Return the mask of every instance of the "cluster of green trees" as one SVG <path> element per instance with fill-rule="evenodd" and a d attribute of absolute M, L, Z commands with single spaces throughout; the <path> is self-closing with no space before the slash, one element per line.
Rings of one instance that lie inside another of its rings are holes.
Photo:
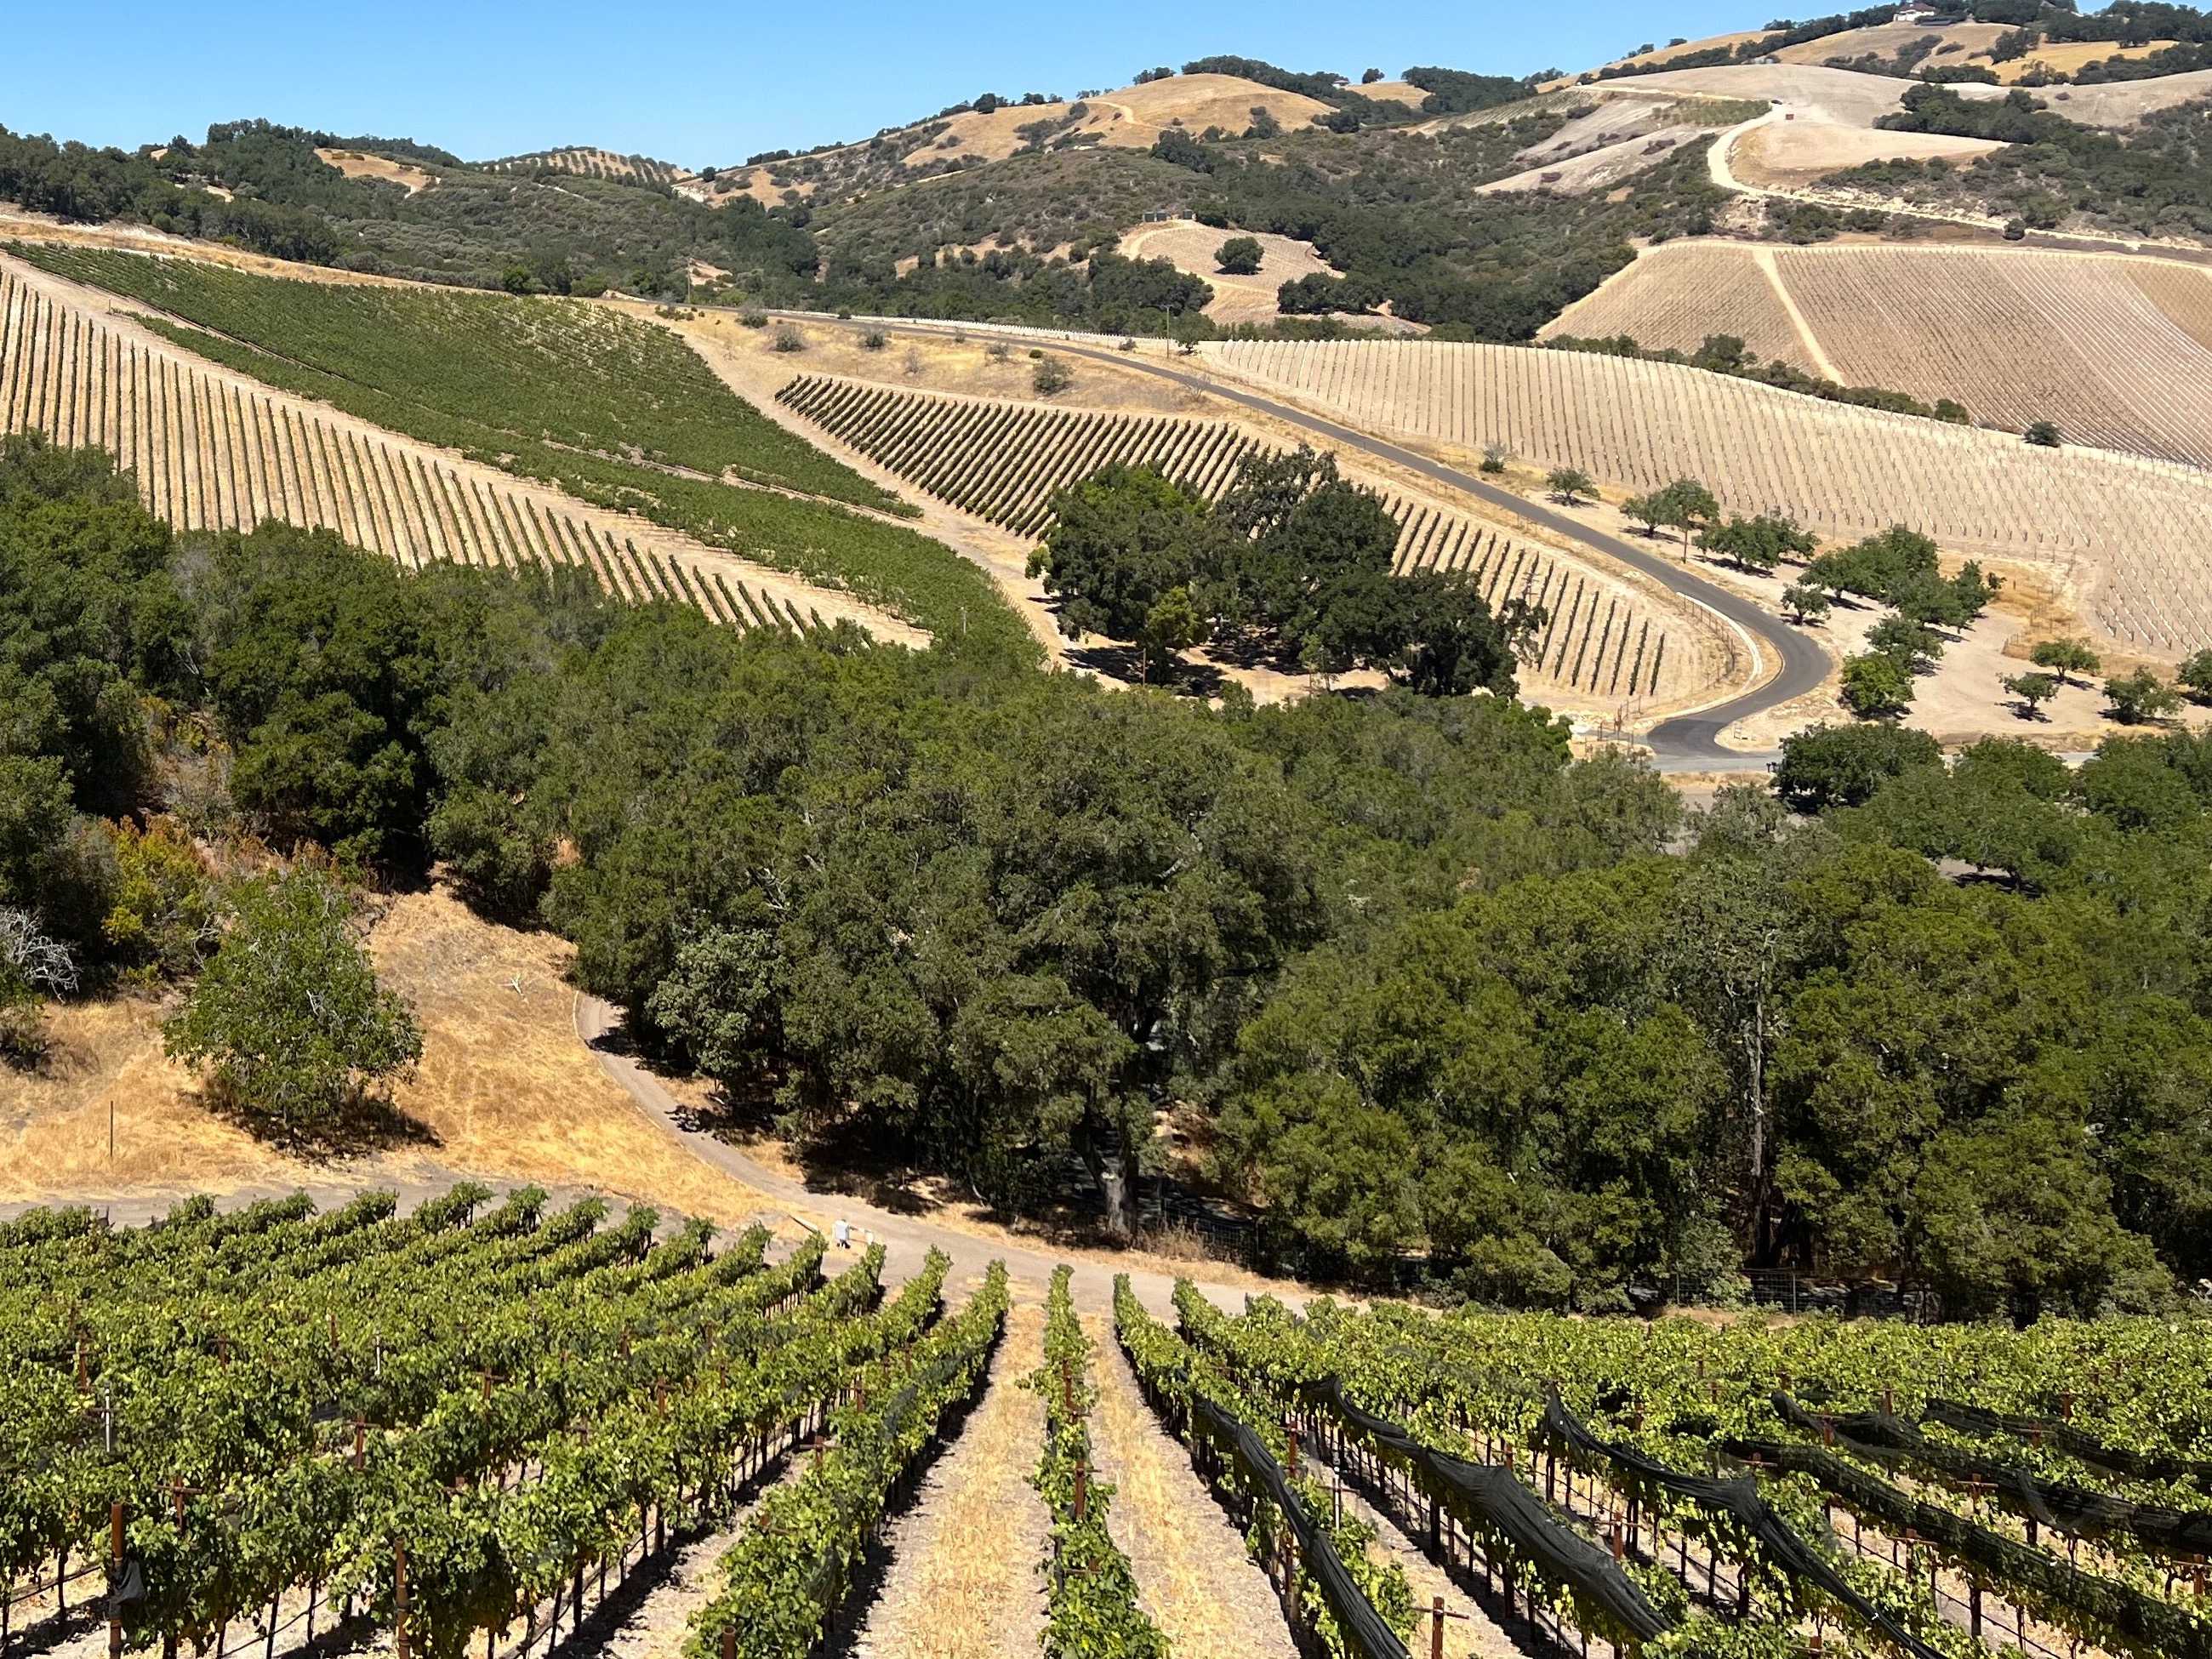
<path fill-rule="evenodd" d="M 2000 100 L 1969 100 L 1941 87 L 1921 87 L 1906 93 L 1903 111 L 1882 119 L 1884 127 L 1990 139 L 2007 146 L 1961 165 L 1942 160 L 1873 162 L 1836 177 L 1923 199 L 1969 203 L 2033 228 L 2056 228 L 2078 215 L 2098 228 L 2137 235 L 2212 235 L 2212 100 L 2199 100 L 2148 114 L 2122 137 L 2071 121 L 2026 89 L 2016 88 Z"/>
<path fill-rule="evenodd" d="M 1401 527 L 1376 494 L 1340 477 L 1334 456 L 1304 449 L 1246 461 L 1235 485 L 1215 504 L 1150 468 L 1114 465 L 1055 495 L 1054 520 L 1029 567 L 1060 601 L 1059 625 L 1071 638 L 1093 632 L 1139 645 L 1140 677 L 1147 681 L 1173 678 L 1181 651 L 1210 641 L 1324 675 L 1378 667 L 1425 696 L 1460 696 L 1479 688 L 1508 698 L 1515 693 L 1514 657 L 1544 625 L 1541 610 L 1515 599 L 1494 616 L 1471 579 L 1455 573 L 1391 574 Z"/>
<path fill-rule="evenodd" d="M 573 939 L 580 984 L 623 1005 L 641 1043 L 717 1079 L 738 1109 L 947 1170 L 1012 1211 L 1052 1203 L 1082 1166 L 1125 1225 L 1163 1109 L 1189 1102 L 1218 1121 L 1219 1178 L 1258 1204 L 1268 1259 L 1304 1271 L 1389 1278 L 1409 1249 L 1442 1284 L 1499 1300 L 1603 1309 L 1653 1282 L 1723 1291 L 1745 1263 L 1912 1273 L 1966 1310 L 2156 1305 L 2177 1275 L 2212 1273 L 2212 1143 L 2201 1121 L 2212 1060 L 2212 739 L 2115 738 L 2079 774 L 2017 744 L 1982 744 L 1947 771 L 1929 740 L 1881 726 L 1793 739 L 1774 787 L 1737 786 L 1688 824 L 1663 781 L 1620 758 L 1571 761 L 1564 727 L 1505 697 L 1324 697 L 1270 709 L 1119 692 L 966 655 L 727 634 L 687 611 L 604 606 L 586 586 L 437 566 L 416 574 L 283 526 L 180 544 L 102 458 L 14 439 L 0 454 L 0 961 L 46 996 L 145 975 L 195 983 L 170 1040 L 240 1096 L 289 1103 L 335 1043 L 354 1093 L 409 1063 L 411 1024 L 347 953 L 356 925 L 326 866 L 398 884 L 441 867 L 474 905 Z M 249 836 L 293 861 L 295 874 L 240 893 L 214 872 Z M 341 1042 L 273 981 L 332 982 L 358 1030 Z M 1279 499 L 1355 525 L 1363 504 L 1284 471 Z"/>
<path fill-rule="evenodd" d="M 1905 393 L 1883 388 L 1850 386 L 1808 373 L 1779 358 L 1762 362 L 1739 336 L 1707 335 L 1696 350 L 1686 353 L 1671 348 L 1646 348 L 1630 335 L 1597 337 L 1551 336 L 1543 343 L 1555 349 L 1652 362 L 1680 363 L 1842 404 L 1923 416 L 1960 425 L 1972 422 L 1969 410 L 1955 399 L 1940 398 L 1932 405 Z"/>

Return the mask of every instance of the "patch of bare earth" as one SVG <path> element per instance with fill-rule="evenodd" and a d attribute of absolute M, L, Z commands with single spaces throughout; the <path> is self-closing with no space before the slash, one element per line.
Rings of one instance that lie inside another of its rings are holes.
<path fill-rule="evenodd" d="M 1042 1309 L 1032 1302 L 1018 1302 L 1009 1311 L 1006 1334 L 993 1360 L 984 1397 L 969 1415 L 951 1446 L 926 1474 L 915 1504 L 890 1527 L 885 1582 L 842 1651 L 861 1659 L 990 1659 L 1036 1652 L 1046 1612 L 1045 1581 L 1037 1568 L 1048 1546 L 1048 1521 L 1042 1500 L 1028 1484 L 1044 1431 L 1042 1401 L 1018 1381 L 1042 1364 Z"/>
<path fill-rule="evenodd" d="M 1085 1322 L 1097 1347 L 1094 1364 L 1098 1397 L 1090 1425 L 1097 1476 L 1115 1487 L 1108 1528 L 1131 1562 L 1141 1604 L 1180 1656 L 1239 1656 L 1241 1659 L 1292 1659 L 1296 1652 L 1272 1586 L 1249 1556 L 1243 1536 L 1194 1473 L 1183 1449 L 1170 1439 L 1144 1401 L 1106 1318 L 1094 1316 Z"/>

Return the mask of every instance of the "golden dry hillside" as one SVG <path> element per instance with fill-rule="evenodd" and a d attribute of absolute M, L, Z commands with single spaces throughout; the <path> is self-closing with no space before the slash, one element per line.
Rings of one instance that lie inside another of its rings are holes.
<path fill-rule="evenodd" d="M 1733 513 L 1784 512 L 1831 539 L 1855 539 L 1903 522 L 1957 553 L 2035 564 L 2077 594 L 2101 629 L 2143 652 L 2178 654 L 2212 639 L 2212 592 L 2200 550 L 2212 541 L 2212 477 L 2195 467 L 2098 450 L 2035 448 L 2008 434 L 1838 404 L 1687 367 L 1540 349 L 1475 344 L 1224 342 L 1201 344 L 1200 357 L 1218 372 L 1283 393 L 1368 430 L 1395 432 L 1466 452 L 1499 443 L 1536 467 L 1572 467 L 1621 489 L 1648 491 L 1683 476 L 1703 478 Z"/>
<path fill-rule="evenodd" d="M 1097 94 L 1087 100 L 1005 104 L 987 112 L 968 111 L 888 131 L 870 143 L 829 149 L 760 165 L 723 168 L 712 181 L 686 180 L 678 188 L 700 200 L 720 201 L 744 194 L 773 206 L 791 192 L 805 200 L 828 188 L 844 194 L 878 188 L 970 160 L 1001 161 L 1035 143 L 1071 142 L 1146 149 L 1167 129 L 1178 128 L 1196 135 L 1212 126 L 1239 133 L 1252 125 L 1255 109 L 1263 109 L 1287 129 L 1304 126 L 1329 108 L 1318 100 L 1230 75 L 1181 75 Z"/>
<path fill-rule="evenodd" d="M 1547 334 L 1603 337 L 1627 335 L 1649 347 L 1693 352 L 1709 334 L 1736 334 L 1756 353 L 1847 384 L 1903 390 L 1926 402 L 1954 398 L 1984 423 L 2018 432 L 2040 419 L 2053 421 L 2071 441 L 2212 466 L 2212 271 L 2197 265 L 2142 257 L 2020 249 L 1842 246 L 1764 247 L 1686 241 L 1656 248 L 1559 318 Z"/>
<path fill-rule="evenodd" d="M 656 185 L 683 185 L 696 177 L 688 168 L 645 155 L 620 155 L 592 146 L 568 146 L 480 163 L 485 171 L 522 173 L 544 171 Z"/>

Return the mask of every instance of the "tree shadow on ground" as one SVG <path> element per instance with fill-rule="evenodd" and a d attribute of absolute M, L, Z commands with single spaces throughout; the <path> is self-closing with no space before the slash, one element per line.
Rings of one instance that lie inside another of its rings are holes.
<path fill-rule="evenodd" d="M 197 1103 L 211 1115 L 284 1152 L 312 1164 L 331 1163 L 400 1149 L 431 1149 L 443 1145 L 434 1129 L 383 1095 L 357 1091 L 335 1111 L 306 1124 L 293 1126 L 278 1123 L 265 1111 L 225 1085 L 219 1079 L 210 1079 L 197 1092 Z"/>

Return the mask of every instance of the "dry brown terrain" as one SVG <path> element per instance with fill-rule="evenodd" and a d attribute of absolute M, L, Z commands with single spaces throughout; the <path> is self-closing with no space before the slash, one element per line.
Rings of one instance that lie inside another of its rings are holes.
<path fill-rule="evenodd" d="M 377 155 L 349 150 L 318 148 L 315 152 L 318 157 L 348 177 L 399 184 L 410 196 L 437 184 L 437 175 L 422 167 Z"/>
<path fill-rule="evenodd" d="M 1841 405 L 1685 367 L 1528 348 L 1469 344 L 1222 342 L 1200 347 L 1207 366 L 1376 431 L 1396 433 L 1463 454 L 1500 442 L 1534 468 L 1576 467 L 1624 489 L 1648 490 L 1684 476 L 1703 477 L 1732 512 L 1785 512 L 1828 538 L 1856 539 L 1900 521 L 1917 527 L 1954 552 L 2034 563 L 2081 601 L 2099 627 L 2145 654 L 2175 655 L 2212 640 L 2212 589 L 2199 550 L 2212 539 L 2212 478 L 2197 468 L 2095 450 L 2035 448 L 2011 435 Z"/>
<path fill-rule="evenodd" d="M 1646 68 L 1718 47 L 1735 48 L 1746 42 L 1766 39 L 1766 32 L 1753 30 L 1705 37 L 1617 60 L 1599 68 Z M 1547 91 L 1575 85 L 1575 77 L 1568 76 L 1543 83 L 1538 90 Z"/>
<path fill-rule="evenodd" d="M 2134 59 L 2148 57 L 2179 43 L 2170 40 L 2155 40 L 2136 46 L 2124 46 L 2108 42 L 2044 42 L 2024 57 L 1993 65 L 2000 82 L 2008 85 L 2018 82 L 2039 65 L 2055 76 L 2072 76 L 2091 62 L 2115 59 Z"/>
<path fill-rule="evenodd" d="M 413 1003 L 424 1034 L 424 1056 L 414 1079 L 397 1090 L 396 1103 L 424 1138 L 333 1164 L 291 1157 L 208 1112 L 191 1076 L 162 1057 L 159 1029 L 166 1006 L 135 998 L 62 1006 L 50 1012 L 51 1059 L 38 1073 L 0 1069 L 0 1202 L 94 1193 L 218 1193 L 333 1182 L 406 1184 L 468 1176 L 593 1188 L 725 1222 L 744 1221 L 764 1208 L 763 1196 L 690 1156 L 638 1109 L 574 1036 L 567 945 L 550 934 L 520 933 L 481 921 L 443 890 L 405 895 L 391 902 L 368 938 L 381 978 Z M 115 1114 L 117 1158 L 107 1160 L 109 1110 Z"/>
<path fill-rule="evenodd" d="M 1785 189 L 1808 185 L 1831 173 L 1873 162 L 1896 160 L 1966 160 L 2004 148 L 1995 141 L 1937 134 L 1899 132 L 1805 119 L 1767 124 L 1746 131 L 1733 145 L 1728 160 L 1735 173 L 1746 183 Z"/>
<path fill-rule="evenodd" d="M 1280 315 L 1276 295 L 1280 284 L 1311 275 L 1334 276 L 1339 273 L 1306 242 L 1278 234 L 1212 228 L 1186 219 L 1139 226 L 1124 234 L 1117 251 L 1131 258 L 1167 258 L 1182 270 L 1200 276 L 1214 288 L 1214 298 L 1206 307 L 1206 315 L 1223 324 L 1270 322 Z M 1261 243 L 1264 252 L 1259 273 L 1245 276 L 1218 271 L 1214 255 L 1231 237 L 1248 234 Z"/>
<path fill-rule="evenodd" d="M 2047 418 L 2072 442 L 2212 466 L 2212 269 L 2152 258 L 2032 249 L 1832 245 L 1784 248 L 1686 240 L 1654 248 L 1559 318 L 1548 333 L 1632 337 L 1648 346 L 1692 351 L 1711 333 L 1737 334 L 1761 357 L 1782 359 L 1844 383 L 1901 390 L 1927 401 L 1960 399 L 1980 422 L 2016 431 Z"/>
<path fill-rule="evenodd" d="M 1523 172 L 1479 186 L 1479 193 L 1488 194 L 1546 190 L 1577 196 L 1613 186 L 1665 159 L 1679 146 L 1712 136 L 1712 128 L 1685 125 L 1660 128 L 1559 160 L 1540 162 Z"/>
<path fill-rule="evenodd" d="M 1903 49 L 1929 37 L 1936 37 L 1940 46 L 1922 63 L 1965 63 L 1983 57 L 1996 40 L 2009 31 L 2002 24 L 1967 23 L 1940 27 L 1927 25 L 1891 22 L 1845 31 L 1778 49 L 1771 54 L 1785 64 L 1823 65 L 1834 59 L 1852 59 L 1869 56 L 1893 60 Z"/>

